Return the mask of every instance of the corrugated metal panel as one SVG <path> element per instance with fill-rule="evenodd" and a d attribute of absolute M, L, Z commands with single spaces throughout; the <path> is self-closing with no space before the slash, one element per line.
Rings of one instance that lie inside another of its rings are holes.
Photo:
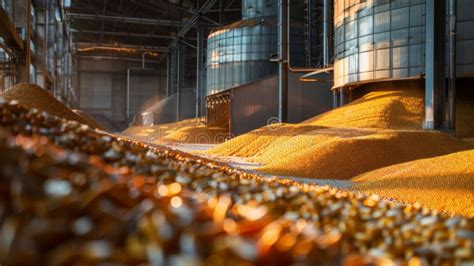
<path fill-rule="evenodd" d="M 333 83 L 331 82 L 304 82 L 298 81 L 302 74 L 303 73 L 289 73 L 288 79 L 289 85 L 289 96 L 288 101 L 289 111 L 288 118 L 290 123 L 298 123 L 305 120 L 322 113 L 331 110 L 332 106 L 332 93 L 330 89 Z"/>
<path fill-rule="evenodd" d="M 155 71 L 139 70 L 132 70 L 130 76 L 130 112 L 131 116 L 133 116 L 140 112 L 144 107 L 147 102 L 150 104 L 149 100 L 155 99 L 160 96 L 159 77 L 158 78 L 159 73 Z"/>
<path fill-rule="evenodd" d="M 231 133 L 236 136 L 264 126 L 272 122 L 278 121 L 278 79 L 276 75 L 262 80 L 231 89 Z M 289 96 L 288 100 L 289 112 L 288 116 L 290 123 L 298 123 L 312 117 L 322 113 L 328 111 L 332 108 L 332 94 L 330 90 L 332 86 L 332 82 L 302 82 L 298 80 L 302 73 L 289 73 Z"/>
<path fill-rule="evenodd" d="M 112 105 L 111 104 L 112 80 L 111 75 L 107 74 L 93 73 L 82 73 L 80 76 L 80 109 L 111 109 Z"/>
<path fill-rule="evenodd" d="M 335 0 L 335 49 L 336 57 L 334 75 L 334 86 L 339 87 L 349 83 L 367 81 L 375 79 L 407 78 L 417 76 L 424 71 L 425 59 L 424 55 L 425 23 L 425 0 L 410 1 L 404 0 L 391 1 Z M 458 0 L 458 34 L 457 38 L 458 60 L 458 75 L 474 75 L 474 28 L 469 26 L 474 24 L 474 9 L 471 0 Z"/>
<path fill-rule="evenodd" d="M 276 75 L 268 78 L 235 88 L 232 90 L 231 103 L 231 124 L 230 122 L 231 133 L 236 136 L 266 125 L 269 120 L 278 116 L 278 100 L 277 93 L 278 79 Z"/>

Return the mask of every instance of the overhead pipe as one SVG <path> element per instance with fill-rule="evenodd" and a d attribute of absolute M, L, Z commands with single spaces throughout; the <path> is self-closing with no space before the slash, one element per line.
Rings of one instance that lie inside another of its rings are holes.
<path fill-rule="evenodd" d="M 286 123 L 288 120 L 288 55 L 289 57 L 288 49 L 289 31 L 288 0 L 279 0 L 278 28 L 278 36 L 279 58 L 278 92 L 279 108 L 278 107 L 279 123 Z"/>
<path fill-rule="evenodd" d="M 456 45 L 456 40 L 457 6 L 456 0 L 449 0 L 449 70 L 448 93 L 448 130 L 454 133 L 456 129 L 456 58 L 457 54 Z"/>

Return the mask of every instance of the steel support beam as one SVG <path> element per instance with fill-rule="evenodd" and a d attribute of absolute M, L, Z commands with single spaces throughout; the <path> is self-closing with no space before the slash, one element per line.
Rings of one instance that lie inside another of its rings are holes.
<path fill-rule="evenodd" d="M 329 63 L 329 22 L 330 24 L 329 17 L 329 0 L 324 0 L 323 22 L 323 67 L 326 67 Z"/>
<path fill-rule="evenodd" d="M 106 31 L 86 30 L 70 29 L 70 32 L 73 33 L 91 34 L 96 35 L 105 35 L 116 36 L 135 37 L 142 38 L 161 39 L 174 39 L 174 36 L 167 35 L 163 35 L 143 34 L 134 33 L 120 32 Z"/>
<path fill-rule="evenodd" d="M 333 48 L 333 25 L 332 23 L 333 19 L 332 15 L 333 5 L 333 1 L 329 0 L 324 0 L 323 21 L 323 67 L 327 67 L 332 64 L 332 54 L 331 52 Z"/>
<path fill-rule="evenodd" d="M 171 41 L 167 48 L 169 52 L 180 40 L 182 38 L 189 32 L 189 30 L 195 26 L 200 16 L 206 14 L 208 10 L 210 10 L 212 7 L 217 1 L 218 0 L 207 0 L 199 9 L 199 11 L 192 16 L 184 25 L 176 35 L 175 40 Z M 167 54 L 163 54 L 160 59 L 160 61 L 164 59 L 164 56 L 168 55 Z"/>
<path fill-rule="evenodd" d="M 197 57 L 196 64 L 196 118 L 199 118 L 202 114 L 202 105 L 201 107 L 202 102 L 201 100 L 204 95 L 204 92 L 202 84 L 202 78 L 203 58 L 204 36 L 204 32 L 202 28 L 198 28 L 197 31 L 197 41 L 196 48 L 197 46 L 196 53 Z"/>
<path fill-rule="evenodd" d="M 134 17 L 117 16 L 103 15 L 86 14 L 76 13 L 68 13 L 66 18 L 73 20 L 83 20 L 98 21 L 103 20 L 108 21 L 128 23 L 133 24 L 152 25 L 167 26 L 171 26 L 178 27 L 184 25 L 184 23 L 179 21 L 168 20 L 158 19 L 154 19 Z"/>
<path fill-rule="evenodd" d="M 345 97 L 345 88 L 341 87 L 339 90 L 339 97 L 340 95 L 339 106 L 341 107 L 345 105 L 346 104 Z"/>
<path fill-rule="evenodd" d="M 182 45 L 179 41 L 177 47 L 177 62 L 176 66 L 177 70 L 176 89 L 176 122 L 180 121 L 180 117 L 181 113 L 180 111 L 181 107 L 181 101 L 180 97 L 181 97 L 180 93 L 181 89 L 183 65 L 184 60 L 183 56 Z"/>
<path fill-rule="evenodd" d="M 155 46 L 143 45 L 137 45 L 125 44 L 119 45 L 107 44 L 101 45 L 97 43 L 77 42 L 76 43 L 76 47 L 89 48 L 105 48 L 103 49 L 112 48 L 124 48 L 135 49 L 141 51 L 163 52 L 167 51 L 166 50 L 166 47 Z"/>
<path fill-rule="evenodd" d="M 79 56 L 80 59 L 102 60 L 113 60 L 122 61 L 139 62 L 143 64 L 143 59 L 128 57 L 110 56 Z M 146 60 L 146 63 L 154 64 L 159 62 L 155 60 Z"/>
<path fill-rule="evenodd" d="M 22 40 L 20 36 L 17 32 L 14 24 L 10 19 L 5 11 L 1 6 L 0 8 L 0 35 L 3 39 L 6 44 L 10 47 L 16 51 L 21 52 L 23 51 L 23 44 Z"/>
<path fill-rule="evenodd" d="M 31 0 L 17 0 L 14 2 L 15 14 L 14 22 L 15 26 L 21 28 L 25 30 L 25 39 L 23 42 L 23 50 L 19 53 L 17 53 L 19 61 L 17 71 L 17 83 L 24 82 L 29 83 L 30 81 L 31 52 L 30 46 L 30 42 L 32 33 L 31 20 Z"/>
<path fill-rule="evenodd" d="M 170 96 L 171 86 L 170 68 L 171 66 L 170 57 L 167 57 L 166 68 L 166 83 L 167 81 L 166 88 L 166 97 L 168 97 Z"/>
<path fill-rule="evenodd" d="M 445 60 L 445 42 L 446 2 L 437 0 L 426 0 L 426 10 L 425 51 L 426 56 L 425 77 L 425 116 L 423 128 L 429 130 L 439 129 L 443 126 L 445 119 L 446 107 L 445 103 L 446 97 L 446 83 Z"/>
<path fill-rule="evenodd" d="M 131 77 L 130 79 L 131 68 L 127 69 L 127 80 L 126 97 L 126 117 L 128 123 L 130 120 L 130 95 Z"/>
<path fill-rule="evenodd" d="M 457 54 L 456 47 L 456 37 L 457 9 L 457 5 L 456 0 L 449 0 L 449 71 L 448 94 L 448 130 L 453 133 L 456 131 L 456 62 L 456 58 Z"/>
<path fill-rule="evenodd" d="M 222 24 L 223 24 L 223 18 L 225 7 L 224 9 L 223 1 L 225 0 L 219 0 L 219 23 Z"/>
<path fill-rule="evenodd" d="M 279 58 L 278 92 L 278 98 L 279 102 L 278 107 L 278 115 L 280 123 L 284 123 L 288 122 L 288 0 L 279 0 L 278 5 L 279 5 L 278 22 L 278 36 Z"/>
<path fill-rule="evenodd" d="M 333 92 L 333 109 L 340 107 L 337 105 L 339 104 L 338 101 L 338 92 L 335 88 L 332 92 Z"/>

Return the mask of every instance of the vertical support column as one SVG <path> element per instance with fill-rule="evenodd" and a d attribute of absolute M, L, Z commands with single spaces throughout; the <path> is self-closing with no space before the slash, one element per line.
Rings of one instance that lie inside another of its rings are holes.
<path fill-rule="evenodd" d="M 338 106 L 338 93 L 337 89 L 335 89 L 331 92 L 333 92 L 333 109 L 337 108 Z"/>
<path fill-rule="evenodd" d="M 171 67 L 170 60 L 171 55 L 170 53 L 167 57 L 166 68 L 166 97 L 169 97 L 170 95 L 171 80 L 170 73 L 170 65 Z"/>
<path fill-rule="evenodd" d="M 345 105 L 345 88 L 341 87 L 339 91 L 340 97 L 339 105 L 340 107 Z"/>
<path fill-rule="evenodd" d="M 21 54 L 21 58 L 17 70 L 17 82 L 30 82 L 30 76 L 31 54 L 30 44 L 31 32 L 31 0 L 15 0 L 14 3 L 14 10 L 15 14 L 14 19 L 15 26 L 23 28 L 25 32 L 24 49 L 23 53 Z"/>
<path fill-rule="evenodd" d="M 457 8 L 456 0 L 449 0 L 449 72 L 448 95 L 448 123 L 447 127 L 450 132 L 454 133 L 456 129 L 456 58 L 457 54 L 456 47 L 456 38 Z"/>
<path fill-rule="evenodd" d="M 197 31 L 197 41 L 196 50 L 197 54 L 196 71 L 196 118 L 200 117 L 202 114 L 201 98 L 204 97 L 204 93 L 202 83 L 202 79 L 203 57 L 203 42 L 204 36 L 203 28 L 198 26 Z"/>
<path fill-rule="evenodd" d="M 46 13 L 47 8 L 44 4 L 37 9 L 36 16 L 36 22 L 35 24 L 38 38 L 37 41 L 37 50 L 35 55 L 35 59 L 36 67 L 35 76 L 36 84 L 43 88 L 47 89 L 46 84 L 46 77 L 45 73 L 46 69 L 45 65 L 46 59 L 46 52 L 47 48 L 46 43 L 46 24 L 47 26 Z"/>
<path fill-rule="evenodd" d="M 177 70 L 176 89 L 176 121 L 180 121 L 180 117 L 181 101 L 180 97 L 182 73 L 183 64 L 182 61 L 183 61 L 182 56 L 183 58 L 182 49 L 182 44 L 180 40 L 177 45 L 177 62 L 176 66 Z"/>
<path fill-rule="evenodd" d="M 326 67 L 329 63 L 329 22 L 329 0 L 324 0 L 323 23 L 323 67 Z"/>
<path fill-rule="evenodd" d="M 127 70 L 127 80 L 126 97 L 126 116 L 127 122 L 129 121 L 130 117 L 130 84 L 131 86 L 130 73 L 131 69 L 129 67 Z"/>
<path fill-rule="evenodd" d="M 288 59 L 288 0 L 279 0 L 278 27 L 278 34 L 279 56 L 279 67 L 278 92 L 279 106 L 278 110 L 279 110 L 279 123 L 286 123 L 288 120 Z"/>
<path fill-rule="evenodd" d="M 425 116 L 423 128 L 428 130 L 439 129 L 445 120 L 446 83 L 445 79 L 446 75 L 445 70 L 445 32 L 446 2 L 437 0 L 426 0 L 426 21 L 425 52 L 426 56 L 425 77 Z"/>

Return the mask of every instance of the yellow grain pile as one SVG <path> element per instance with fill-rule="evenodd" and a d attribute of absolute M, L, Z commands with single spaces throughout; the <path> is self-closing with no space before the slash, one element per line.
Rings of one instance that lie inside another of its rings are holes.
<path fill-rule="evenodd" d="M 284 143 L 290 138 L 314 129 L 319 127 L 308 125 L 283 124 L 278 127 L 272 126 L 268 126 L 252 131 L 248 133 L 232 139 L 206 152 L 213 155 L 224 156 L 251 157 L 256 156 L 265 151 L 266 148 L 277 143 Z"/>
<path fill-rule="evenodd" d="M 420 129 L 423 118 L 423 91 L 415 89 L 401 90 L 385 90 L 371 92 L 359 99 L 345 106 L 329 111 L 297 125 L 285 124 L 278 128 L 270 126 L 261 128 L 240 136 L 217 147 L 209 151 L 210 154 L 224 156 L 232 156 L 249 157 L 258 155 L 263 152 L 269 146 L 275 146 L 279 143 L 287 145 L 286 141 L 291 137 L 305 133 L 319 128 L 340 127 L 398 129 Z M 317 138 L 320 134 L 309 134 L 309 139 L 313 136 Z M 283 153 L 274 156 L 288 156 Z"/>
<path fill-rule="evenodd" d="M 79 116 L 84 119 L 87 123 L 89 125 L 94 128 L 96 128 L 104 130 L 108 130 L 107 128 L 93 117 L 87 113 L 81 110 L 73 109 L 72 111 Z"/>
<path fill-rule="evenodd" d="M 266 151 L 261 157 L 253 159 L 267 164 L 258 170 L 270 174 L 325 179 L 348 179 L 368 171 L 391 165 L 423 158 L 438 156 L 472 148 L 472 146 L 461 140 L 446 134 L 435 132 L 390 130 L 367 130 L 345 129 L 334 129 L 330 130 L 317 130 L 312 133 L 312 137 L 304 136 L 295 136 L 291 142 L 296 144 L 295 148 L 286 144 L 286 150 L 276 146 Z M 268 155 L 273 153 L 273 157 Z"/>
<path fill-rule="evenodd" d="M 304 122 L 308 124 L 329 127 L 345 127 L 368 128 L 412 129 L 420 129 L 423 121 L 423 90 L 410 88 L 405 90 L 383 90 L 371 92 L 356 100 L 349 104 L 322 114 Z"/>
<path fill-rule="evenodd" d="M 215 127 L 206 127 L 204 124 L 199 126 L 192 126 L 184 127 L 173 132 L 165 136 L 163 140 L 164 142 L 181 143 L 186 143 L 209 144 L 215 144 L 223 142 L 229 138 L 228 131 L 227 129 Z"/>
<path fill-rule="evenodd" d="M 88 123 L 91 122 L 78 115 L 62 103 L 53 97 L 49 92 L 34 84 L 21 83 L 5 91 L 0 96 L 8 100 L 17 100 L 20 104 L 30 108 L 34 108 L 65 119 L 70 120 L 74 120 L 80 123 L 88 125 L 93 128 L 106 129 L 103 127 L 99 127 L 94 123 Z"/>
<path fill-rule="evenodd" d="M 417 202 L 424 206 L 470 217 L 474 217 L 474 150 L 470 150 L 428 159 L 424 159 L 391 166 L 363 174 L 353 179 L 355 182 L 355 188 L 361 190 L 405 202 L 413 203 Z"/>
<path fill-rule="evenodd" d="M 134 126 L 126 129 L 122 134 L 129 137 L 148 142 L 155 143 L 171 142 L 172 143 L 187 143 L 210 144 L 222 143 L 229 138 L 228 131 L 227 129 L 215 127 L 207 127 L 200 123 L 201 118 L 198 119 L 194 118 L 192 119 L 188 119 L 177 122 L 153 126 Z"/>
<path fill-rule="evenodd" d="M 133 126 L 128 128 L 122 132 L 123 135 L 140 140 L 151 142 L 158 142 L 162 140 L 166 136 L 182 128 L 192 126 L 198 126 L 199 122 L 199 119 L 194 118 L 192 119 L 188 119 L 172 123 L 158 125 L 152 126 Z"/>
<path fill-rule="evenodd" d="M 403 90 L 389 90 L 385 89 L 368 93 L 368 94 L 348 105 L 331 111 L 299 124 L 285 124 L 277 128 L 270 126 L 264 127 L 238 137 L 205 152 L 210 155 L 243 157 L 250 161 L 264 164 L 258 170 L 269 174 L 327 179 L 349 179 L 355 176 L 378 168 L 409 161 L 443 155 L 468 149 L 473 146 L 461 140 L 443 133 L 420 131 L 423 118 L 423 91 L 414 89 Z"/>

